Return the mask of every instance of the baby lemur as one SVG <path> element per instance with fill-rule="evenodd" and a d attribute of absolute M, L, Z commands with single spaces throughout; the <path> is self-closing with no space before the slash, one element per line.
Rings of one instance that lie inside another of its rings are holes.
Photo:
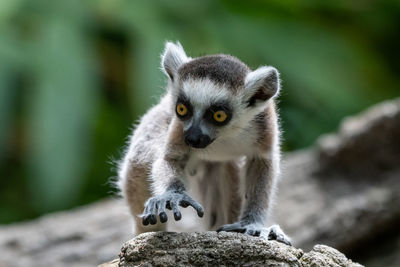
<path fill-rule="evenodd" d="M 168 78 L 167 89 L 159 104 L 150 109 L 141 119 L 139 124 L 134 131 L 126 154 L 120 165 L 118 185 L 129 206 L 136 223 L 136 234 L 149 231 L 159 231 L 169 229 L 173 222 L 167 215 L 167 209 L 172 211 L 175 221 L 181 220 L 183 211 L 179 207 L 193 207 L 199 217 L 187 212 L 178 226 L 182 231 L 187 225 L 194 226 L 192 230 L 210 230 L 238 232 L 271 239 L 290 244 L 290 240 L 276 224 L 270 227 L 265 226 L 280 168 L 279 130 L 274 98 L 278 95 L 280 87 L 279 73 L 274 67 L 264 66 L 252 71 L 249 67 L 233 56 L 222 54 L 198 57 L 193 59 L 187 56 L 179 42 L 175 44 L 167 41 L 161 63 L 162 69 Z M 185 217 L 191 220 L 185 223 Z"/>

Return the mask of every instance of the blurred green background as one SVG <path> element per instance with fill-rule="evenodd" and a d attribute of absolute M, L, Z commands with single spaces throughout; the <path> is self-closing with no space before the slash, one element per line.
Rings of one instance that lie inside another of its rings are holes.
<path fill-rule="evenodd" d="M 210 0 L 195 1 L 69 0 L 0 0 L 0 224 L 32 218 L 51 211 L 69 208 L 94 201 L 113 193 L 108 180 L 116 174 L 113 161 L 120 158 L 132 125 L 162 93 L 166 79 L 159 69 L 160 56 L 165 40 L 180 40 L 188 54 L 192 57 L 220 52 L 233 54 L 254 68 L 264 64 L 273 65 L 280 70 L 283 83 L 280 105 L 284 140 L 283 149 L 287 151 L 309 146 L 320 134 L 335 130 L 341 118 L 359 111 L 374 103 L 400 95 L 399 82 L 400 64 L 400 2 L 373 0 L 359 1 L 337 0 L 316 1 L 272 0 L 268 1 Z"/>

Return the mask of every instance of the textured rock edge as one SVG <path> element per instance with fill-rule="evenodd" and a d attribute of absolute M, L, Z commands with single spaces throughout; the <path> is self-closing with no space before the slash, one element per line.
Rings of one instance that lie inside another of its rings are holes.
<path fill-rule="evenodd" d="M 100 267 L 133 266 L 182 266 L 225 265 L 230 266 L 234 265 L 247 266 L 262 265 L 277 266 L 363 266 L 353 262 L 337 250 L 328 246 L 322 245 L 315 245 L 313 249 L 309 252 L 304 252 L 300 249 L 274 241 L 267 241 L 257 237 L 253 237 L 236 233 L 224 233 L 209 232 L 197 233 L 154 232 L 142 234 L 126 242 L 121 249 L 120 258 L 104 264 Z"/>

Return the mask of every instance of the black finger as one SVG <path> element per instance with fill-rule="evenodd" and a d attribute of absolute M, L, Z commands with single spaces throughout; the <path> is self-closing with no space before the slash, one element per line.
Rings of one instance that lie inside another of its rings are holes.
<path fill-rule="evenodd" d="M 180 211 L 178 207 L 177 202 L 173 201 L 170 201 L 170 205 L 172 209 L 174 216 L 175 220 L 178 221 L 180 220 L 182 216 L 181 215 Z"/>
<path fill-rule="evenodd" d="M 159 213 L 160 222 L 163 223 L 167 222 L 168 218 L 167 214 L 165 213 L 167 212 L 161 212 L 163 213 Z"/>
<path fill-rule="evenodd" d="M 155 225 L 157 223 L 156 212 L 156 208 L 157 200 L 153 198 L 154 199 L 150 199 L 148 204 L 147 207 L 148 205 L 149 220 L 150 224 Z"/>
<path fill-rule="evenodd" d="M 225 231 L 232 232 L 241 233 L 245 233 L 246 231 L 246 229 L 244 228 L 234 228 L 236 229 L 227 230 Z"/>
<path fill-rule="evenodd" d="M 174 219 L 177 221 L 181 220 L 181 216 L 182 218 L 180 211 L 179 210 L 176 212 L 174 212 Z"/>
<path fill-rule="evenodd" d="M 149 224 L 149 220 L 147 215 L 146 215 L 142 217 L 142 223 L 145 227 L 146 226 Z"/>
<path fill-rule="evenodd" d="M 198 202 L 194 200 L 190 197 L 189 196 L 185 196 L 184 201 L 186 202 L 196 210 L 199 217 L 203 217 L 204 213 L 204 209 L 203 208 Z"/>
<path fill-rule="evenodd" d="M 226 231 L 226 229 L 231 225 L 224 225 L 220 227 L 220 228 L 216 230 L 217 232 Z"/>
<path fill-rule="evenodd" d="M 268 238 L 268 240 L 276 240 L 277 239 L 277 235 L 275 231 L 271 230 L 269 233 Z"/>
<path fill-rule="evenodd" d="M 259 237 L 261 233 L 261 231 L 260 230 L 256 230 L 254 236 L 255 236 Z"/>
<path fill-rule="evenodd" d="M 170 210 L 172 210 L 170 203 L 170 201 L 167 201 L 166 204 L 166 208 Z"/>
<path fill-rule="evenodd" d="M 157 219 L 155 214 L 150 214 L 149 217 L 149 221 L 151 225 L 155 225 L 157 223 Z"/>
<path fill-rule="evenodd" d="M 276 241 L 278 241 L 287 245 L 290 245 L 291 247 L 291 243 L 289 239 L 288 241 L 287 237 L 286 239 L 284 235 L 277 235 Z"/>
<path fill-rule="evenodd" d="M 179 204 L 181 205 L 179 206 L 182 206 L 184 208 L 188 207 L 190 205 L 189 202 L 185 201 L 186 200 L 181 200 Z"/>
<path fill-rule="evenodd" d="M 283 239 L 279 241 L 281 241 L 281 242 L 287 245 L 292 246 L 291 242 L 289 240 Z"/>
<path fill-rule="evenodd" d="M 231 224 L 223 225 L 222 227 L 217 230 L 217 232 L 223 231 L 232 232 L 236 232 L 243 233 L 247 230 L 239 225 L 241 224 L 233 223 L 235 224 Z"/>
<path fill-rule="evenodd" d="M 164 200 L 160 200 L 160 202 L 158 204 L 158 213 L 160 220 L 161 223 L 163 223 L 167 222 L 168 218 L 166 212 L 166 201 Z"/>
<path fill-rule="evenodd" d="M 247 234 L 251 236 L 253 236 L 255 232 L 254 230 L 250 229 L 246 231 L 246 235 Z"/>
<path fill-rule="evenodd" d="M 145 227 L 146 226 L 149 224 L 149 208 L 150 204 L 149 206 L 150 198 L 145 204 L 144 213 L 143 211 L 142 219 L 142 223 Z"/>

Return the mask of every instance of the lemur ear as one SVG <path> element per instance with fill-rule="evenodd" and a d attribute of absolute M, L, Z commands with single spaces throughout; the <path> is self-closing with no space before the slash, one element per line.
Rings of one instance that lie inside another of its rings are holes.
<path fill-rule="evenodd" d="M 244 85 L 244 90 L 249 103 L 249 106 L 253 106 L 258 103 L 263 103 L 270 99 L 279 93 L 280 87 L 279 73 L 274 67 L 268 66 L 263 66 L 247 74 Z"/>
<path fill-rule="evenodd" d="M 173 81 L 176 76 L 177 71 L 181 65 L 188 61 L 189 61 L 190 58 L 188 58 L 182 46 L 179 42 L 174 43 L 170 42 L 166 42 L 164 51 L 161 58 L 161 66 L 164 73 L 168 75 L 169 78 Z"/>

